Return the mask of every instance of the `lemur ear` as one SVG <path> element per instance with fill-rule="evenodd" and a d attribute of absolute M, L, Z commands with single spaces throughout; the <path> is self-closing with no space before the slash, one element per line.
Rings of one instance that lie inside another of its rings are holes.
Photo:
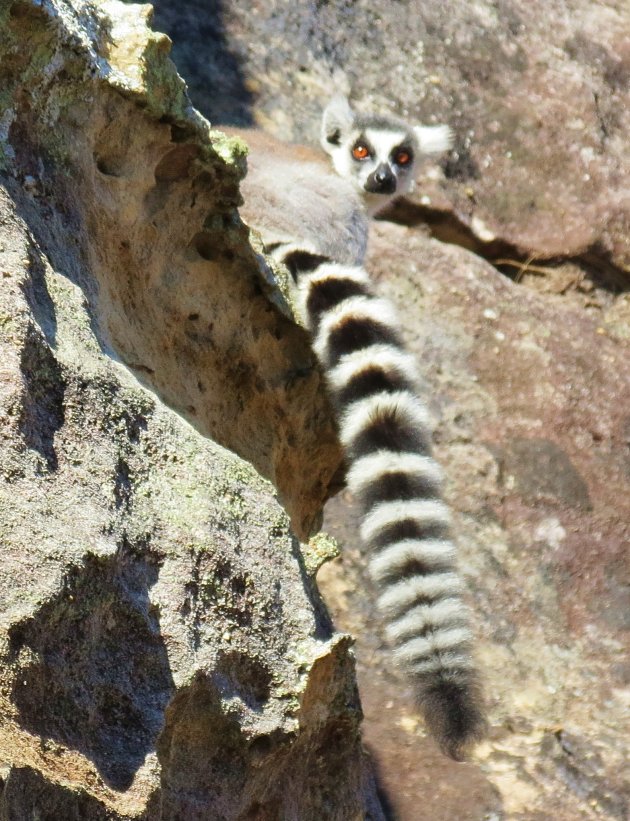
<path fill-rule="evenodd" d="M 442 153 L 452 148 L 454 141 L 454 133 L 450 127 L 446 125 L 438 125 L 436 126 L 415 126 L 414 131 L 418 140 L 420 151 L 423 154 L 437 154 Z"/>
<path fill-rule="evenodd" d="M 335 147 L 339 145 L 354 122 L 354 114 L 346 97 L 342 95 L 336 95 L 330 102 L 324 111 L 322 123 L 321 142 L 324 150 L 330 153 Z"/>

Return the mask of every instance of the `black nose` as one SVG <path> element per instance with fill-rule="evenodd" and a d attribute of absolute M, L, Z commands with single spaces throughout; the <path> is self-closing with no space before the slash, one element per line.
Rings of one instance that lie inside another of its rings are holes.
<path fill-rule="evenodd" d="M 396 179 L 389 165 L 385 163 L 381 163 L 372 174 L 369 175 L 366 181 L 365 186 L 366 191 L 373 193 L 392 194 L 396 189 Z"/>

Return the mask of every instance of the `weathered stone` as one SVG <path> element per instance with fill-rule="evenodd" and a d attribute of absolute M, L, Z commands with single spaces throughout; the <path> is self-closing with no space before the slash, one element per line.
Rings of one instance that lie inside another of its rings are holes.
<path fill-rule="evenodd" d="M 168 55 L 168 40 L 147 28 L 148 8 L 110 1 L 97 3 L 3 1 L 0 6 L 0 146 L 0 538 L 3 554 L 0 581 L 0 819 L 102 819 L 357 819 L 383 817 L 359 738 L 360 712 L 349 636 L 335 634 L 310 578 L 317 559 L 305 563 L 293 532 L 309 533 L 340 459 L 334 426 L 309 347 L 270 268 L 253 248 L 236 212 L 243 146 L 212 133 L 190 106 Z M 274 487 L 251 466 L 273 479 L 294 525 L 274 498 Z"/>
<path fill-rule="evenodd" d="M 457 132 L 456 148 L 439 173 L 434 165 L 428 166 L 413 199 L 422 216 L 428 205 L 454 215 L 459 242 L 469 240 L 481 253 L 492 258 L 511 256 L 512 266 L 533 258 L 573 257 L 587 277 L 600 272 L 627 285 L 630 266 L 630 196 L 627 183 L 630 173 L 626 136 L 630 128 L 630 14 L 624 2 L 579 0 L 568 14 L 564 5 L 538 4 L 534 9 L 528 0 L 450 2 L 446 14 L 441 0 L 396 5 L 387 0 L 337 0 L 316 4 L 297 4 L 287 0 L 259 0 L 255 5 L 237 0 L 215 6 L 209 15 L 205 3 L 191 0 L 176 4 L 160 0 L 156 4 L 158 27 L 173 34 L 175 59 L 190 84 L 193 103 L 214 122 L 257 124 L 283 138 L 311 142 L 317 133 L 322 103 L 336 86 L 349 91 L 360 106 L 388 109 L 427 122 L 449 122 Z"/>
<path fill-rule="evenodd" d="M 387 649 L 380 643 L 364 561 L 356 547 L 356 522 L 348 517 L 347 498 L 330 502 L 325 525 L 339 541 L 343 557 L 320 571 L 318 578 L 338 624 L 358 635 L 358 682 L 365 714 L 364 738 L 377 757 L 383 788 L 402 819 L 445 821 L 457 818 L 561 819 L 625 819 L 630 801 L 625 771 L 629 730 L 627 665 L 629 600 L 630 486 L 627 409 L 630 405 L 630 349 L 627 342 L 601 333 L 600 316 L 590 314 L 562 296 L 536 293 L 505 278 L 469 252 L 439 243 L 402 226 L 380 223 L 373 228 L 369 266 L 398 304 L 407 339 L 416 352 L 436 419 L 437 453 L 449 478 L 448 497 L 458 512 L 457 533 L 477 624 L 479 661 L 485 675 L 491 725 L 490 740 L 480 747 L 472 765 L 455 766 L 443 761 L 420 728 L 406 684 L 393 678 Z"/>
<path fill-rule="evenodd" d="M 206 802 L 215 818 L 381 818 L 368 771 L 358 762 L 358 708 L 346 638 L 335 639 L 308 579 L 329 549 L 324 539 L 302 559 L 288 536 L 287 523 L 252 470 L 202 440 L 163 408 L 161 399 L 273 479 L 299 533 L 311 529 L 339 458 L 328 409 L 305 337 L 293 324 L 280 279 L 247 247 L 234 211 L 242 148 L 217 137 L 190 111 L 165 57 L 166 41 L 148 34 L 136 7 L 83 6 L 83 24 L 107 8 L 120 20 L 102 40 L 93 95 L 83 97 L 85 37 L 77 33 L 71 49 L 50 47 L 73 19 L 71 5 L 0 4 L 0 139 L 9 187 L 34 237 L 13 249 L 8 272 L 29 265 L 23 288 L 7 303 L 1 380 L 3 473 L 9 483 L 0 512 L 13 529 L 2 545 L 18 573 L 0 580 L 5 607 L 0 748 L 10 767 L 0 805 L 5 818 L 29 818 L 43 807 L 63 818 L 202 818 Z M 412 228 L 381 224 L 374 229 L 369 266 L 401 310 L 406 339 L 418 355 L 436 420 L 436 449 L 446 469 L 465 571 L 469 581 L 490 710 L 491 736 L 470 765 L 446 762 L 422 732 L 405 684 L 395 677 L 380 635 L 347 494 L 331 503 L 327 521 L 341 543 L 342 558 L 318 571 L 337 623 L 358 636 L 358 678 L 366 720 L 363 734 L 377 761 L 383 798 L 404 821 L 622 819 L 627 815 L 628 564 L 630 485 L 628 258 L 628 12 L 622 3 L 581 0 L 571 8 L 514 1 L 467 3 L 394 4 L 381 0 L 303 4 L 275 2 L 186 3 L 158 4 L 158 25 L 174 35 L 176 63 L 191 82 L 194 99 L 214 123 L 259 123 L 279 136 L 316 141 L 322 104 L 335 84 L 350 87 L 360 106 L 388 108 L 426 122 L 449 121 L 458 134 L 456 149 L 444 162 L 425 166 L 414 200 L 394 213 Z M 149 396 L 108 356 L 114 349 L 155 392 Z M 115 672 L 102 668 L 91 634 L 119 661 Z M 144 663 L 113 649 L 116 630 Z M 74 697 L 80 716 L 98 716 L 84 731 L 67 704 Z M 23 25 L 30 47 L 18 49 L 9 41 Z M 140 715 L 144 730 L 130 738 L 127 723 Z M 209 381 L 205 394 L 194 382 L 197 365 Z M 112 739 L 121 745 L 114 763 L 105 756 Z M 154 737 L 167 695 L 163 732 Z M 48 692 L 57 712 L 41 709 Z M 77 606 L 76 591 L 91 599 Z"/>
<path fill-rule="evenodd" d="M 27 5 L 7 4 L 3 74 L 9 78 L 4 93 L 5 150 L 16 162 L 13 184 L 29 182 L 22 206 L 31 228 L 55 266 L 67 271 L 69 263 L 56 248 L 71 230 L 77 242 L 72 274 L 90 297 L 103 340 L 140 379 L 199 430 L 245 458 L 274 483 L 299 535 L 306 538 L 314 529 L 340 457 L 330 413 L 305 332 L 295 325 L 279 283 L 247 241 L 248 232 L 237 216 L 238 180 L 244 172 L 244 144 L 210 132 L 207 123 L 190 107 L 181 82 L 168 59 L 169 39 L 147 28 L 148 7 L 103 4 L 92 15 L 102 41 L 91 40 L 68 5 L 52 12 L 54 24 L 40 11 L 40 26 L 24 22 L 35 14 Z M 300 452 L 311 451 L 310 471 L 300 470 Z M 50 197 L 63 218 L 44 213 Z M 95 75 L 88 84 L 83 79 L 86 66 Z M 19 104 L 27 87 L 30 105 Z M 31 49 L 18 48 L 28 35 Z"/>
<path fill-rule="evenodd" d="M 525 501 L 532 503 L 544 498 L 575 507 L 590 509 L 591 505 L 587 485 L 575 468 L 566 453 L 553 442 L 545 439 L 518 437 L 507 443 L 505 450 L 497 449 L 494 454 L 500 466 L 500 480 L 504 486 L 508 485 L 510 490 L 516 489 Z"/>

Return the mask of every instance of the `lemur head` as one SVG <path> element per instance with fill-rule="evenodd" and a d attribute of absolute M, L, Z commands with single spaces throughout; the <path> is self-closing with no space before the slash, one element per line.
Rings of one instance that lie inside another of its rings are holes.
<path fill-rule="evenodd" d="M 358 189 L 369 213 L 373 214 L 383 209 L 391 200 L 412 190 L 419 161 L 427 155 L 442 153 L 451 147 L 453 136 L 451 129 L 447 125 L 429 126 L 414 126 L 394 117 L 354 113 L 345 97 L 337 96 L 328 104 L 323 116 L 321 142 L 324 149 L 331 157 L 335 169 L 339 175 L 352 181 Z"/>

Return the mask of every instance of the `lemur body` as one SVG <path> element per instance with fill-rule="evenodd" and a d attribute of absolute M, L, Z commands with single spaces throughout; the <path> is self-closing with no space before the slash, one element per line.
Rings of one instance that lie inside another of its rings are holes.
<path fill-rule="evenodd" d="M 323 114 L 322 142 L 334 165 L 311 149 L 284 145 L 257 131 L 244 134 L 250 148 L 247 176 L 243 182 L 243 219 L 261 234 L 267 252 L 289 268 L 296 282 L 301 309 L 338 415 L 339 433 L 348 464 L 347 481 L 362 507 L 361 537 L 370 552 L 369 571 L 380 592 L 378 603 L 396 659 L 413 680 L 426 723 L 446 752 L 457 759 L 481 733 L 483 725 L 476 674 L 472 662 L 468 613 L 462 601 L 463 584 L 455 568 L 455 548 L 449 536 L 450 512 L 440 496 L 441 471 L 432 457 L 427 412 L 418 395 L 415 361 L 404 349 L 393 306 L 375 294 L 363 264 L 369 215 L 412 187 L 418 156 L 444 151 L 450 144 L 450 130 L 444 126 L 415 129 L 397 119 L 354 115 L 345 99 L 335 98 Z"/>

